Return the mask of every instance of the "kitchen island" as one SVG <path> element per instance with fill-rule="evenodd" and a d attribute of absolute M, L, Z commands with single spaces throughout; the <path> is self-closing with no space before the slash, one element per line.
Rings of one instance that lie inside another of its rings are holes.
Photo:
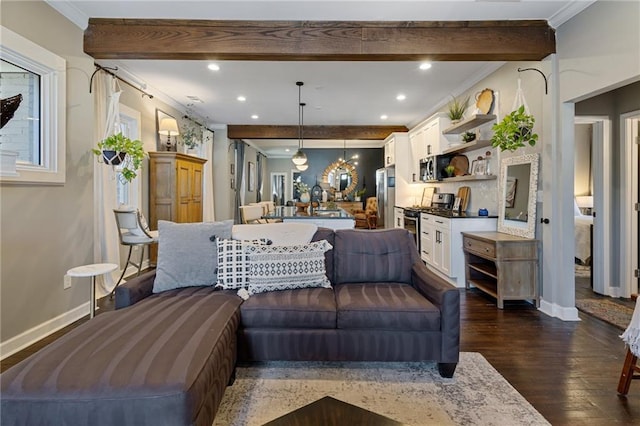
<path fill-rule="evenodd" d="M 355 227 L 355 220 L 353 215 L 343 209 L 329 209 L 322 207 L 312 209 L 308 208 L 302 213 L 297 207 L 291 206 L 276 206 L 275 211 L 263 216 L 266 219 L 280 219 L 284 222 L 292 222 L 313 223 L 320 227 L 330 228 L 334 230 L 341 229 L 351 229 Z"/>

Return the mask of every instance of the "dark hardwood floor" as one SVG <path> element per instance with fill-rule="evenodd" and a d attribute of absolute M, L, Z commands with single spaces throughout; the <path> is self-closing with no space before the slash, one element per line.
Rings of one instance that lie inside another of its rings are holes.
<path fill-rule="evenodd" d="M 587 425 L 640 424 L 640 381 L 633 382 L 628 397 L 618 397 L 616 390 L 626 350 L 619 336 L 620 330 L 602 321 L 581 313 L 579 322 L 565 322 L 542 314 L 527 302 L 505 302 L 505 310 L 497 309 L 495 300 L 476 290 L 461 292 L 461 347 L 463 351 L 480 352 L 552 425 Z M 0 367 L 2 371 L 89 319 L 85 318 L 60 331 L 27 349 L 2 361 Z M 98 315 L 113 308 L 113 303 L 108 299 L 101 299 Z"/>

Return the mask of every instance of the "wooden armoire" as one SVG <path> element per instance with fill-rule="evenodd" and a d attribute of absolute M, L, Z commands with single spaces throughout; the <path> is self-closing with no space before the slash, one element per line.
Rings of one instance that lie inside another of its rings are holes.
<path fill-rule="evenodd" d="M 181 223 L 202 221 L 202 205 L 203 167 L 207 160 L 197 157 L 175 152 L 149 152 L 150 162 L 149 188 L 150 198 L 149 210 L 150 228 L 156 231 L 159 220 L 164 220 Z M 157 256 L 157 245 L 152 245 L 150 252 L 151 263 L 155 263 Z"/>

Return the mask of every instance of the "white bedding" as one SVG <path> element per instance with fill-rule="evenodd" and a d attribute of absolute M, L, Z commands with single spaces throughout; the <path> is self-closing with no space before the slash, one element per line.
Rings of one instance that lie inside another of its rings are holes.
<path fill-rule="evenodd" d="M 587 262 L 591 256 L 591 226 L 593 223 L 593 216 L 581 215 L 574 216 L 575 224 L 575 257 L 580 260 L 583 264 L 587 264 Z"/>

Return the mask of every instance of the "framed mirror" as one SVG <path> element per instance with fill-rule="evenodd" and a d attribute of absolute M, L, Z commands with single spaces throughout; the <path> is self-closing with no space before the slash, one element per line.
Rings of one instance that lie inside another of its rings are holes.
<path fill-rule="evenodd" d="M 324 171 L 322 177 L 322 181 L 331 193 L 340 192 L 342 197 L 346 197 L 354 191 L 358 183 L 358 175 L 356 169 L 352 164 L 337 161 L 330 164 Z"/>
<path fill-rule="evenodd" d="M 498 231 L 509 234 L 526 238 L 535 238 L 536 205 L 538 178 L 538 154 L 528 154 L 523 156 L 507 158 L 502 160 L 500 172 L 498 214 Z"/>

